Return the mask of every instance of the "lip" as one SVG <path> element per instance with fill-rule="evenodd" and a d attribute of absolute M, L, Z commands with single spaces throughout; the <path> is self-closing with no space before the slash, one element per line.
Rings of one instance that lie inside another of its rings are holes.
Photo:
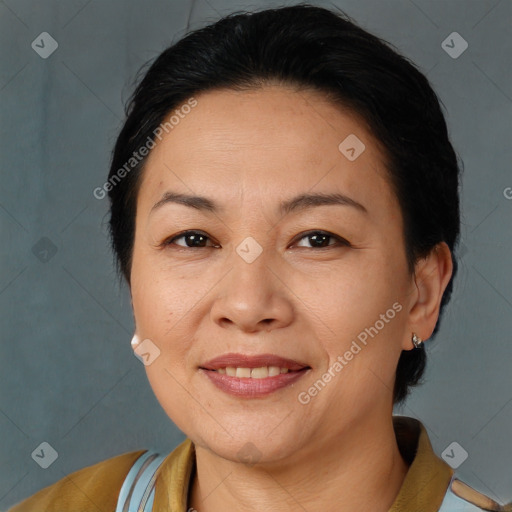
<path fill-rule="evenodd" d="M 266 366 L 277 366 L 281 368 L 287 368 L 291 371 L 298 371 L 309 367 L 308 365 L 294 360 L 271 354 L 261 354 L 252 356 L 234 353 L 228 353 L 217 357 L 201 365 L 200 368 L 207 370 L 215 370 L 229 366 L 233 367 L 250 368 L 256 368 Z"/>
<path fill-rule="evenodd" d="M 205 363 L 199 367 L 200 372 L 206 375 L 217 388 L 226 393 L 241 398 L 254 398 L 263 397 L 291 385 L 303 376 L 311 367 L 294 360 L 271 354 L 263 354 L 252 356 L 230 353 L 215 358 Z M 288 373 L 260 379 L 241 377 L 234 377 L 216 372 L 216 369 L 228 367 L 256 368 L 266 366 L 276 366 L 289 369 Z"/>

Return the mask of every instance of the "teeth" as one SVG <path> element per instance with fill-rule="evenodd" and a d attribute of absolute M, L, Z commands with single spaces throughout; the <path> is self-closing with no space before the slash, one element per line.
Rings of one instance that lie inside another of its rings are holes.
<path fill-rule="evenodd" d="M 253 368 L 251 371 L 251 375 L 250 373 L 251 378 L 265 378 L 269 376 L 269 369 L 266 367 L 262 367 L 258 368 Z"/>
<path fill-rule="evenodd" d="M 270 366 L 268 369 L 268 375 L 271 376 L 275 376 L 280 374 L 281 373 L 281 369 L 279 367 L 275 366 Z"/>
<path fill-rule="evenodd" d="M 289 369 L 287 368 L 281 368 L 276 366 L 272 366 L 268 367 L 263 367 L 254 368 L 236 367 L 232 367 L 220 368 L 215 371 L 221 374 L 225 374 L 228 376 L 242 378 L 252 378 L 259 379 L 276 376 L 280 374 L 288 373 Z"/>
<path fill-rule="evenodd" d="M 247 368 L 243 368 L 237 367 L 236 370 L 236 377 L 240 378 L 244 377 L 245 378 L 251 377 L 251 369 Z"/>

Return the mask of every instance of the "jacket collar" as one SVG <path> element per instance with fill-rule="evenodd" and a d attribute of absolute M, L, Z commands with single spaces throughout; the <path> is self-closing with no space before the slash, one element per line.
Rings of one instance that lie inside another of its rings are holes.
<path fill-rule="evenodd" d="M 410 466 L 398 495 L 389 512 L 401 512 L 414 510 L 416 512 L 437 512 L 445 496 L 454 471 L 434 453 L 425 428 L 418 420 L 403 416 L 393 416 L 393 424 L 399 449 L 403 458 Z M 195 450 L 191 439 L 187 439 L 167 457 L 158 470 L 155 491 L 154 510 L 187 511 L 187 505 L 188 493 L 192 475 L 195 470 Z"/>
<path fill-rule="evenodd" d="M 452 468 L 436 455 L 433 450 L 426 430 L 422 423 L 413 418 L 402 416 L 393 416 L 393 423 L 398 446 L 402 456 L 410 466 L 399 492 L 389 512 L 401 512 L 413 510 L 417 512 L 438 512 L 449 485 L 453 474 Z"/>

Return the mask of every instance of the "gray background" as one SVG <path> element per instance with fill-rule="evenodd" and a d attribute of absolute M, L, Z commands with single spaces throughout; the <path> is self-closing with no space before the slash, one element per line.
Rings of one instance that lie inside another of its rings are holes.
<path fill-rule="evenodd" d="M 96 200 L 91 191 L 105 182 L 112 146 L 123 119 L 123 106 L 138 68 L 186 32 L 232 11 L 294 3 L 229 0 L 165 1 L 75 0 L 58 1 L 0 0 L 1 96 L 0 277 L 1 344 L 0 349 L 0 510 L 75 470 L 120 453 L 152 447 L 168 452 L 184 438 L 159 406 L 147 382 L 142 364 L 133 356 L 130 346 L 133 325 L 127 289 L 116 280 L 106 233 L 107 199 Z M 427 74 L 444 103 L 453 142 L 464 162 L 462 259 L 455 292 L 439 335 L 428 347 L 429 363 L 426 381 L 397 413 L 419 418 L 425 424 L 438 455 L 455 440 L 470 454 L 458 470 L 465 481 L 500 501 L 512 500 L 512 399 L 511 344 L 512 276 L 510 271 L 512 199 L 511 146 L 511 46 L 512 4 L 510 0 L 446 1 L 339 0 L 334 2 L 365 28 L 392 42 Z M 48 442 L 58 453 L 58 460 L 44 470 L 30 456 L 41 442 Z M 45 30 L 58 42 L 58 48 L 47 60 L 40 57 L 30 45 Z M 453 60 L 440 45 L 455 30 L 470 44 L 461 56 Z"/>

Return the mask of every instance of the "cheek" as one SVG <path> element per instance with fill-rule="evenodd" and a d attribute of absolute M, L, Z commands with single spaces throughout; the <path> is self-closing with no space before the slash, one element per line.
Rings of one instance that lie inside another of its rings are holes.
<path fill-rule="evenodd" d="M 148 331 L 147 335 L 151 334 L 161 339 L 163 333 L 172 329 L 174 323 L 184 316 L 191 306 L 194 296 L 194 291 L 198 288 L 171 269 L 163 268 L 161 254 L 151 254 L 148 250 L 139 249 L 135 246 L 134 250 L 131 279 L 131 289 L 133 309 L 138 329 Z"/>
<path fill-rule="evenodd" d="M 351 339 L 361 331 L 379 321 L 380 315 L 391 309 L 389 316 L 394 316 L 393 303 L 400 302 L 403 295 L 403 280 L 404 270 L 398 265 L 388 263 L 385 258 L 379 257 L 375 254 L 373 258 L 367 257 L 354 258 L 353 263 L 342 266 L 336 271 L 330 272 L 328 276 L 324 276 L 320 285 L 314 285 L 314 281 L 308 281 L 307 304 L 312 310 L 317 313 L 331 332 L 330 338 Z"/>
<path fill-rule="evenodd" d="M 138 254 L 135 250 L 132 271 L 132 303 L 137 331 L 141 339 L 148 338 L 159 348 L 160 355 L 153 365 L 145 367 L 157 395 L 160 386 L 175 388 L 177 384 L 170 376 L 172 374 L 182 383 L 190 377 L 191 369 L 197 361 L 193 358 L 197 343 L 197 328 L 208 314 L 207 308 L 208 296 L 218 278 L 218 272 L 211 276 L 204 272 L 172 268 L 159 256 Z"/>
<path fill-rule="evenodd" d="M 141 339 L 150 339 L 158 349 L 158 356 L 145 369 L 147 377 L 155 396 L 168 416 L 182 429 L 189 428 L 190 402 L 190 392 L 195 395 L 192 384 L 189 380 L 188 363 L 189 352 L 193 342 L 190 329 L 187 325 L 187 314 L 197 301 L 190 293 L 191 287 L 184 279 L 167 277 L 160 272 L 155 272 L 154 262 L 134 257 L 132 276 L 132 302 L 137 330 Z"/>
<path fill-rule="evenodd" d="M 325 369 L 331 368 L 338 362 L 336 374 L 342 376 L 343 384 L 340 388 L 341 393 L 356 396 L 366 388 L 374 389 L 375 385 L 388 385 L 394 375 L 398 358 L 400 354 L 402 334 L 406 323 L 404 292 L 407 280 L 406 267 L 400 263 L 400 258 L 398 254 L 394 260 L 378 257 L 346 272 L 333 273 L 311 308 L 318 312 L 328 329 L 324 329 L 324 335 L 320 338 L 328 358 Z M 354 388 L 360 389 L 357 393 L 351 393 Z"/>
<path fill-rule="evenodd" d="M 170 352 L 175 355 L 185 349 L 187 342 L 187 334 L 185 330 L 187 313 L 191 311 L 195 302 L 194 296 L 187 292 L 183 280 L 179 279 L 171 281 L 154 276 L 148 276 L 143 285 L 137 285 L 132 288 L 132 298 L 133 310 L 138 333 L 140 337 L 149 338 L 157 345 L 166 359 Z"/>

